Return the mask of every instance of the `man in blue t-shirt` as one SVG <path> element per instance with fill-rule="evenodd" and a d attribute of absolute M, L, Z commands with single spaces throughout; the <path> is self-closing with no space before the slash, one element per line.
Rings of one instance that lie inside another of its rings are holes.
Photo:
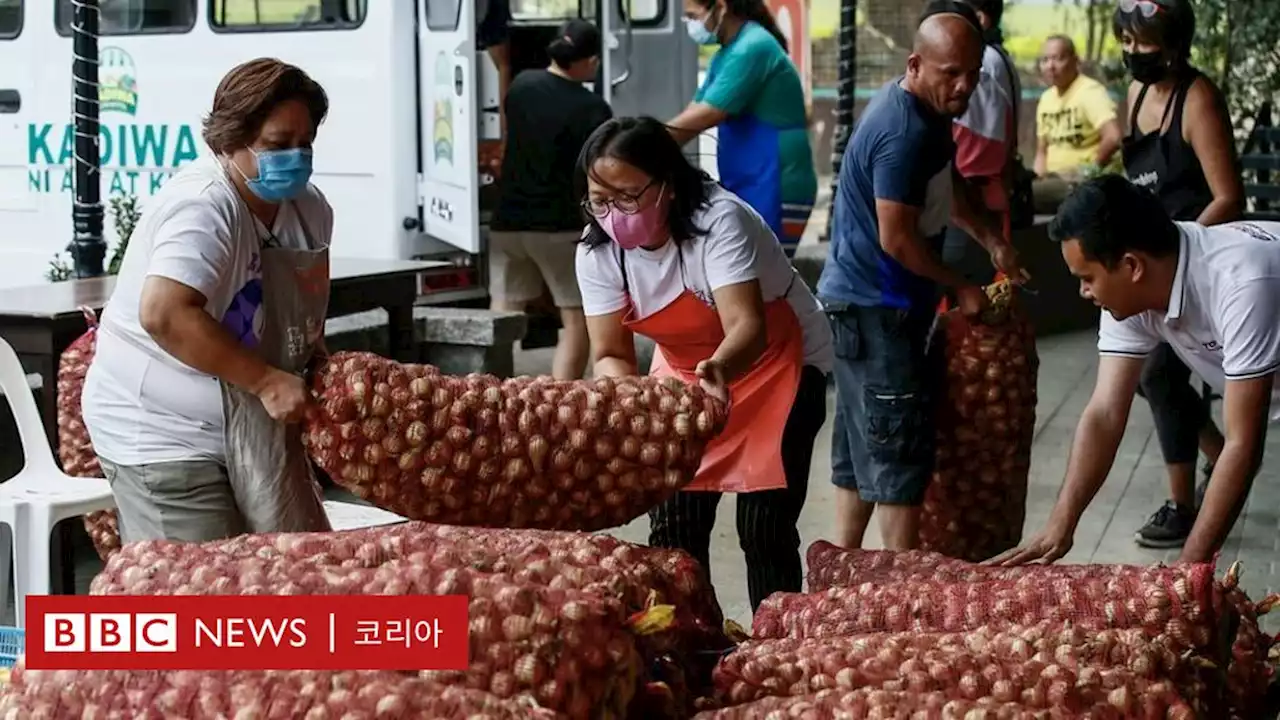
<path fill-rule="evenodd" d="M 827 308 L 835 336 L 837 407 L 832 452 L 842 546 L 859 548 L 873 510 L 880 505 L 879 524 L 886 549 L 903 550 L 917 547 L 920 509 L 933 467 L 933 402 L 942 371 L 929 340 L 941 286 L 953 289 L 963 313 L 976 316 L 988 302 L 982 288 L 968 283 L 939 260 L 947 222 L 956 222 L 989 251 L 995 264 L 1013 278 L 1020 277 L 1015 256 L 994 223 L 971 207 L 954 167 L 953 120 L 965 112 L 979 77 L 984 46 L 974 10 L 953 0 L 937 0 L 928 6 L 916 35 L 905 76 L 885 86 L 866 108 L 845 153 L 834 203 L 834 233 L 818 291 Z"/>

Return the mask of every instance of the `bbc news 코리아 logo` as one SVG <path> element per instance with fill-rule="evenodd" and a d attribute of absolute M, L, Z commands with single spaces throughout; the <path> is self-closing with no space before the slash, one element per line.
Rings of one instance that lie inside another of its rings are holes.
<path fill-rule="evenodd" d="M 109 46 L 101 49 L 98 78 L 99 84 L 99 103 L 101 112 L 116 112 L 136 116 L 138 104 L 138 94 L 136 68 L 130 55 L 121 48 Z"/>
<path fill-rule="evenodd" d="M 236 670 L 461 670 L 469 667 L 469 598 L 456 596 L 28 596 L 27 605 L 26 667 L 35 670 Z"/>

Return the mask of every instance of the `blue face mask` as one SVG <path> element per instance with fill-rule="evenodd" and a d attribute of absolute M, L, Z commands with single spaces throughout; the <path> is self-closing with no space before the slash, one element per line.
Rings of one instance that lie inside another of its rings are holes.
<path fill-rule="evenodd" d="M 241 173 L 249 189 L 262 200 L 269 202 L 279 202 L 295 197 L 304 191 L 312 173 L 312 153 L 309 149 L 296 148 L 284 150 L 256 151 L 250 150 L 255 155 L 259 177 L 252 179 Z"/>
<path fill-rule="evenodd" d="M 685 19 L 687 33 L 692 40 L 699 45 L 713 45 L 717 43 L 718 39 L 715 33 L 708 29 L 705 21 L 694 18 L 686 18 Z"/>

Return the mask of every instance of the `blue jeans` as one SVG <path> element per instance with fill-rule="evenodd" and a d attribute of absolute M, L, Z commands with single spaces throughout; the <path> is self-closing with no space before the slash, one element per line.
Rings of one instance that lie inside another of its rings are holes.
<path fill-rule="evenodd" d="M 913 506 L 921 505 L 934 468 L 935 444 L 934 405 L 942 385 L 941 346 L 931 347 L 930 341 L 937 311 L 931 305 L 908 310 L 879 307 L 844 306 L 827 303 L 827 312 L 833 329 L 836 359 L 834 372 L 837 397 L 832 450 L 833 484 L 843 489 L 856 491 L 862 500 L 870 503 Z"/>

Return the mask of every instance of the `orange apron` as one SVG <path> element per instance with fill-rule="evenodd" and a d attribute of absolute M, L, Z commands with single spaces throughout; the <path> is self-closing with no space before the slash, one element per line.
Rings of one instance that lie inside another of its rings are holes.
<path fill-rule="evenodd" d="M 803 363 L 803 333 L 795 314 L 785 296 L 765 304 L 767 347 L 762 355 L 748 371 L 729 384 L 730 412 L 724 431 L 708 444 L 695 479 L 685 490 L 747 493 L 787 487 L 781 449 L 783 432 L 797 394 Z M 697 382 L 694 371 L 698 363 L 711 357 L 725 337 L 718 311 L 686 288 L 682 294 L 664 308 L 643 319 L 634 319 L 634 303 L 624 316 L 623 325 L 635 333 L 651 338 L 657 345 L 649 375 L 676 377 L 686 382 Z M 625 286 L 626 269 L 622 267 Z"/>

